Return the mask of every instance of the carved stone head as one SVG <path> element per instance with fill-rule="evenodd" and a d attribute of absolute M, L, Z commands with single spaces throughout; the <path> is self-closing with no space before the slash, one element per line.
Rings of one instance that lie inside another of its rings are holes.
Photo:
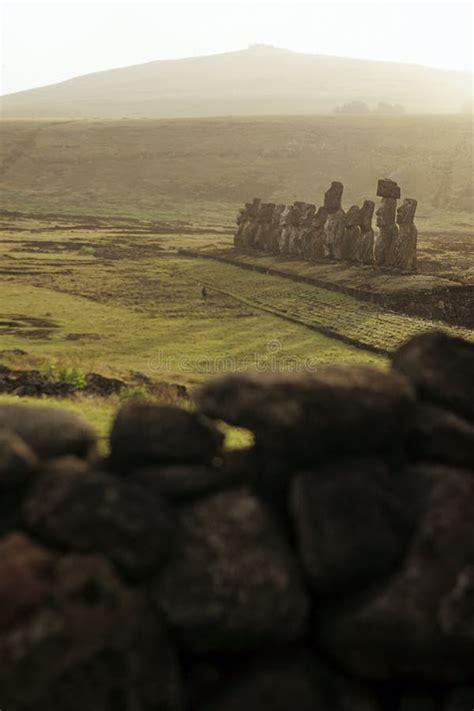
<path fill-rule="evenodd" d="M 381 203 L 379 207 L 376 212 L 376 223 L 378 227 L 385 227 L 390 226 L 395 224 L 396 208 L 396 198 L 383 198 Z"/>
<path fill-rule="evenodd" d="M 275 208 L 275 203 L 262 203 L 260 207 L 259 216 L 259 222 L 264 223 L 271 222 Z"/>
<path fill-rule="evenodd" d="M 354 205 L 350 207 L 345 216 L 345 222 L 347 227 L 358 226 L 360 221 L 360 210 L 358 206 Z"/>
<path fill-rule="evenodd" d="M 306 225 L 311 223 L 316 210 L 316 206 L 314 204 L 306 203 L 303 209 L 303 213 L 302 217 L 303 221 Z"/>
<path fill-rule="evenodd" d="M 284 204 L 277 204 L 273 212 L 272 218 L 272 222 L 275 224 L 280 224 L 281 217 L 286 207 Z"/>
<path fill-rule="evenodd" d="M 414 199 L 405 198 L 397 210 L 397 223 L 400 224 L 413 223 L 416 211 L 417 205 L 417 201 Z"/>
<path fill-rule="evenodd" d="M 301 201 L 295 201 L 292 207 L 291 214 L 291 224 L 295 226 L 301 225 L 300 224 L 305 203 Z"/>
<path fill-rule="evenodd" d="M 371 228 L 375 205 L 374 201 L 369 200 L 365 200 L 360 210 L 359 215 L 360 219 L 358 224 L 362 227 Z"/>
<path fill-rule="evenodd" d="M 313 218 L 313 225 L 318 228 L 322 228 L 326 221 L 328 214 L 326 207 L 320 206 L 317 211 Z"/>
<path fill-rule="evenodd" d="M 284 227 L 288 226 L 290 223 L 292 206 L 284 206 L 284 208 L 280 216 L 280 224 L 283 228 Z"/>
<path fill-rule="evenodd" d="M 342 183 L 337 181 L 331 183 L 331 187 L 326 191 L 324 199 L 324 206 L 329 213 L 334 213 L 338 211 L 341 207 L 341 201 L 344 187 Z"/>

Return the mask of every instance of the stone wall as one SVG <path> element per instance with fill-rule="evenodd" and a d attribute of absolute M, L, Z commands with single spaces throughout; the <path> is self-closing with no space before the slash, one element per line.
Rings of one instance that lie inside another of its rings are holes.
<path fill-rule="evenodd" d="M 400 188 L 394 181 L 381 178 L 378 182 L 377 193 L 382 199 L 376 214 L 377 234 L 371 225 L 376 203 L 366 199 L 361 207 L 354 205 L 346 212 L 342 209 L 343 184 L 335 181 L 325 194 L 323 206 L 318 208 L 312 203 L 296 202 L 291 206 L 263 203 L 257 198 L 240 210 L 234 242 L 238 249 L 255 249 L 277 254 L 285 254 L 313 261 L 330 260 L 365 265 L 373 265 L 381 269 L 402 273 L 416 273 L 417 230 L 413 222 L 418 201 L 406 198 L 397 209 L 397 200 L 400 196 Z"/>
<path fill-rule="evenodd" d="M 193 411 L 139 402 L 124 405 L 114 421 L 107 458 L 98 454 L 95 432 L 74 414 L 56 409 L 15 405 L 0 405 L 0 704 L 6 711 L 289 711 L 463 711 L 474 707 L 474 345 L 437 332 L 413 338 L 393 355 L 391 369 L 327 366 L 313 373 L 233 374 L 206 383 L 196 395 Z M 240 451 L 224 452 L 219 420 L 253 431 L 256 445 Z"/>

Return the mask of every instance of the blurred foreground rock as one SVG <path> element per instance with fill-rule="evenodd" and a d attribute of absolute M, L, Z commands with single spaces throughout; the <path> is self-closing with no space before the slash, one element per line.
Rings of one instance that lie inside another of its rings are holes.
<path fill-rule="evenodd" d="M 473 708 L 474 662 L 474 345 L 434 332 L 412 339 L 393 355 L 391 369 L 331 366 L 309 374 L 231 375 L 206 383 L 196 395 L 196 411 L 144 404 L 127 405 L 118 414 L 112 430 L 110 456 L 98 459 L 95 433 L 77 416 L 43 407 L 0 406 L 0 706 L 11 711 L 241 711 L 462 711 Z M 237 452 L 224 451 L 218 420 L 252 430 L 256 445 Z M 341 190 L 336 184 L 329 192 L 326 209 L 337 213 Z M 395 199 L 396 185 L 380 185 L 383 199 Z M 364 220 L 354 212 L 351 229 Z M 272 222 L 262 222 L 262 235 Z"/>

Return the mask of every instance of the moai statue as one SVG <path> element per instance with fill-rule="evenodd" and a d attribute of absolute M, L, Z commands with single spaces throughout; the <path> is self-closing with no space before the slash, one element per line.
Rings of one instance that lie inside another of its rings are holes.
<path fill-rule="evenodd" d="M 301 234 L 302 255 L 305 259 L 309 259 L 312 251 L 313 231 L 313 221 L 316 210 L 316 206 L 313 204 L 305 204 L 302 215 Z"/>
<path fill-rule="evenodd" d="M 321 206 L 313 216 L 311 234 L 311 244 L 309 258 L 313 261 L 319 261 L 323 260 L 325 255 L 324 244 L 324 227 L 329 213 L 325 207 Z"/>
<path fill-rule="evenodd" d="M 356 262 L 358 258 L 358 254 L 360 245 L 361 232 L 359 224 L 360 222 L 360 210 L 358 206 L 352 205 L 345 215 L 345 229 L 342 248 L 342 260 L 350 262 Z"/>
<path fill-rule="evenodd" d="M 242 235 L 243 246 L 247 248 L 253 248 L 254 236 L 258 226 L 258 217 L 261 207 L 261 199 L 255 197 L 249 208 L 248 217 L 243 226 Z"/>
<path fill-rule="evenodd" d="M 372 228 L 372 219 L 375 207 L 375 203 L 370 200 L 365 200 L 362 207 L 359 212 L 360 239 L 357 258 L 359 263 L 366 264 L 373 264 L 374 260 L 374 232 Z"/>
<path fill-rule="evenodd" d="M 268 251 L 268 244 L 271 228 L 273 216 L 276 206 L 274 203 L 262 203 L 258 214 L 257 223 L 257 228 L 255 232 L 253 246 L 257 249 L 264 251 Z"/>
<path fill-rule="evenodd" d="M 234 237 L 234 245 L 239 248 L 248 246 L 249 234 L 260 205 L 261 201 L 259 198 L 254 198 L 253 203 L 246 203 L 244 208 L 241 208 L 237 217 L 237 228 Z"/>
<path fill-rule="evenodd" d="M 279 249 L 280 237 L 282 229 L 281 224 L 281 217 L 287 207 L 283 204 L 278 204 L 274 210 L 270 227 L 269 237 L 267 242 L 268 250 L 272 253 L 278 253 Z"/>
<path fill-rule="evenodd" d="M 282 213 L 280 217 L 280 224 L 279 247 L 279 254 L 289 254 L 289 240 L 290 234 L 291 218 L 292 206 L 286 206 Z"/>
<path fill-rule="evenodd" d="M 398 236 L 398 240 L 396 260 L 396 268 L 403 272 L 410 273 L 416 272 L 417 264 L 417 229 L 414 223 L 414 217 L 416 212 L 417 204 L 416 200 L 406 198 L 397 210 Z"/>
<path fill-rule="evenodd" d="M 342 209 L 341 204 L 343 189 L 343 184 L 339 182 L 332 182 L 331 186 L 325 194 L 324 206 L 328 213 L 324 229 L 324 254 L 326 258 L 339 260 L 342 259 L 342 250 L 345 227 L 345 215 Z"/>
<path fill-rule="evenodd" d="M 236 220 L 237 227 L 234 236 L 234 246 L 238 248 L 243 246 L 242 234 L 244 227 L 249 215 L 250 203 L 246 203 L 244 208 L 239 209 L 239 211 Z"/>
<path fill-rule="evenodd" d="M 303 211 L 305 203 L 300 201 L 295 201 L 291 213 L 290 222 L 291 220 L 289 242 L 289 254 L 293 256 L 301 256 L 301 223 Z"/>
<path fill-rule="evenodd" d="M 388 179 L 378 180 L 377 196 L 382 197 L 382 201 L 376 213 L 376 223 L 379 230 L 375 239 L 374 252 L 374 258 L 376 265 L 380 267 L 391 268 L 393 265 L 398 236 L 398 228 L 395 221 L 397 200 L 400 196 L 400 189 L 396 182 Z"/>

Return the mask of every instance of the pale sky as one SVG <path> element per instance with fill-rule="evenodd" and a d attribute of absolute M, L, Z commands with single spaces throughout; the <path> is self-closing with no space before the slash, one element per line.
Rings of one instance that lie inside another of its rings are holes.
<path fill-rule="evenodd" d="M 142 0 L 119 2 L 112 0 L 63 0 L 59 3 L 40 0 L 1 0 L 1 58 L 0 93 L 7 93 L 58 82 L 79 75 L 110 68 L 162 59 L 170 59 L 210 54 L 242 49 L 253 43 L 264 43 L 301 52 L 412 63 L 449 69 L 473 70 L 473 2 L 399 1 L 378 0 L 372 3 L 332 1 L 328 2 L 295 0 L 283 2 L 240 0 L 223 0 L 219 2 Z"/>

